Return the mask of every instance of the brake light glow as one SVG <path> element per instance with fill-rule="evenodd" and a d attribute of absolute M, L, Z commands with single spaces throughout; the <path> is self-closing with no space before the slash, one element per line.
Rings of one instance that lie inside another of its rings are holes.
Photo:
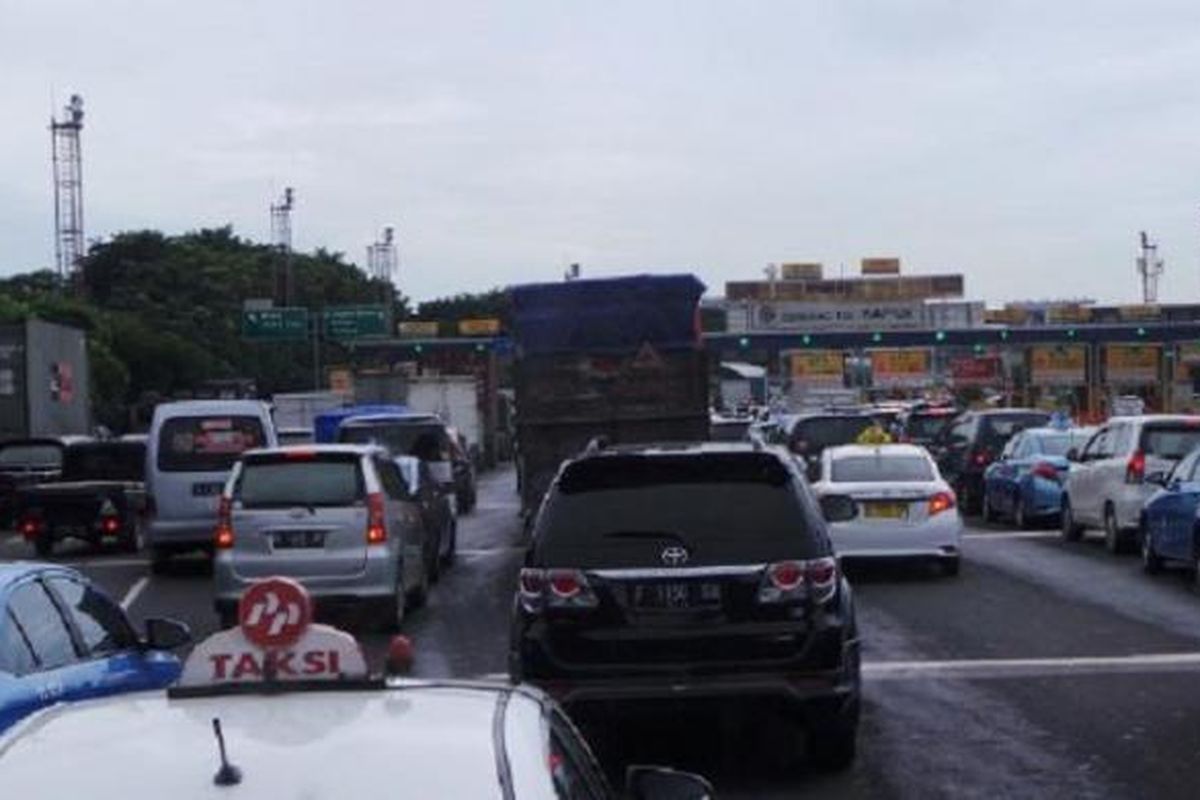
<path fill-rule="evenodd" d="M 1127 463 L 1125 478 L 1125 483 L 1135 484 L 1139 484 L 1143 482 L 1145 474 L 1145 453 L 1140 449 L 1134 452 Z"/>
<path fill-rule="evenodd" d="M 1031 474 L 1036 477 L 1054 481 L 1058 481 L 1059 477 L 1058 471 L 1053 465 L 1046 462 L 1039 462 L 1032 467 Z"/>
<path fill-rule="evenodd" d="M 773 563 L 766 567 L 764 577 L 759 589 L 758 601 L 763 604 L 776 604 L 801 602 L 808 599 L 818 603 L 826 602 L 835 594 L 838 580 L 838 568 L 836 559 L 831 556 L 802 561 L 786 561 Z"/>
<path fill-rule="evenodd" d="M 121 525 L 120 519 L 115 516 L 106 516 L 102 518 L 100 525 L 101 532 L 109 535 L 118 533 L 120 529 Z"/>
<path fill-rule="evenodd" d="M 598 598 L 591 588 L 587 578 L 581 570 L 523 568 L 519 575 L 519 597 L 522 608 L 529 613 L 539 613 L 547 608 L 564 609 L 590 609 L 599 606 Z"/>
<path fill-rule="evenodd" d="M 930 497 L 928 504 L 928 515 L 933 516 L 954 508 L 956 505 L 956 499 L 954 494 L 950 492 L 939 492 Z"/>
<path fill-rule="evenodd" d="M 41 530 L 41 522 L 36 516 L 27 516 L 22 519 L 19 528 L 20 532 L 23 537 L 27 539 L 35 539 Z"/>
<path fill-rule="evenodd" d="M 217 522 L 214 532 L 214 548 L 219 549 L 231 549 L 234 544 L 234 532 L 232 524 L 232 504 L 230 498 L 222 496 L 219 501 Z"/>
<path fill-rule="evenodd" d="M 316 455 L 315 451 L 309 450 L 288 450 L 284 452 L 284 460 L 301 460 L 306 461 L 315 459 Z"/>
<path fill-rule="evenodd" d="M 367 495 L 367 507 L 368 517 L 366 533 L 366 540 L 369 545 L 381 544 L 387 541 L 387 533 L 385 521 L 385 507 L 383 494 L 379 492 L 374 492 Z"/>
<path fill-rule="evenodd" d="M 973 452 L 971 460 L 974 465 L 980 467 L 985 466 L 992 461 L 992 453 L 986 449 L 980 449 Z"/>

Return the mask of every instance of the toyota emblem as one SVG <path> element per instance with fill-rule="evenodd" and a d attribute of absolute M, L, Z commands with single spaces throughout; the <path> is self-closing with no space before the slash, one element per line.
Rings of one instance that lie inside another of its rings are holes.
<path fill-rule="evenodd" d="M 667 566 L 682 566 L 689 560 L 689 553 L 687 549 L 681 546 L 671 546 L 663 549 L 661 556 L 662 563 Z"/>

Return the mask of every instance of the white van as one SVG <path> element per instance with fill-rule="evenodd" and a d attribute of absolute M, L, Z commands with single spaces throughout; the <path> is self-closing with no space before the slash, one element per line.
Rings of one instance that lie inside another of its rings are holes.
<path fill-rule="evenodd" d="M 190 550 L 211 551 L 219 500 L 232 466 L 245 450 L 277 446 L 277 438 L 267 404 L 256 400 L 198 400 L 166 403 L 155 407 L 147 448 L 146 488 L 150 503 L 150 512 L 144 535 L 155 573 L 162 571 L 171 555 Z"/>

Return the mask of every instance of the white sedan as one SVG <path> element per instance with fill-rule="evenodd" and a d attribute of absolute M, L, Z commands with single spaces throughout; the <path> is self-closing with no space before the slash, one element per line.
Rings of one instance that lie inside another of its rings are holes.
<path fill-rule="evenodd" d="M 855 516 L 847 521 L 830 523 L 828 530 L 838 557 L 917 559 L 933 561 L 948 575 L 958 574 L 963 522 L 958 510 L 954 492 L 941 476 L 935 463 L 924 448 L 912 445 L 850 445 L 828 448 L 822 454 L 818 479 L 813 483 L 813 490 L 824 503 L 837 496 L 852 498 L 856 508 Z"/>

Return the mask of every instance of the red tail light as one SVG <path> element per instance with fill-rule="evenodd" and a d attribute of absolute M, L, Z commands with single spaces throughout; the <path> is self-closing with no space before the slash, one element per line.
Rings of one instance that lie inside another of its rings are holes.
<path fill-rule="evenodd" d="M 1125 478 L 1125 483 L 1138 484 L 1143 482 L 1145 474 L 1145 453 L 1141 450 L 1137 450 L 1132 455 L 1127 463 Z"/>
<path fill-rule="evenodd" d="M 1031 472 L 1032 476 L 1054 481 L 1059 481 L 1059 472 L 1053 465 L 1046 462 L 1039 462 L 1032 467 Z"/>
<path fill-rule="evenodd" d="M 385 519 L 385 506 L 383 494 L 375 491 L 367 496 L 367 503 L 368 519 L 366 533 L 366 540 L 369 545 L 385 543 L 387 539 L 387 533 Z"/>
<path fill-rule="evenodd" d="M 29 515 L 23 517 L 19 525 L 19 530 L 21 534 L 25 539 L 30 540 L 34 539 L 40 534 L 42 527 L 41 520 L 35 516 Z"/>
<path fill-rule="evenodd" d="M 234 544 L 234 532 L 232 524 L 232 504 L 230 498 L 222 496 L 219 501 L 217 522 L 214 532 L 214 548 L 219 549 L 231 549 Z"/>
<path fill-rule="evenodd" d="M 768 604 L 798 602 L 810 598 L 818 603 L 827 601 L 834 595 L 837 585 L 838 569 L 836 559 L 831 556 L 803 561 L 783 561 L 768 565 L 758 592 L 758 602 Z"/>
<path fill-rule="evenodd" d="M 584 573 L 580 570 L 566 569 L 545 569 L 523 568 L 519 576 L 519 596 L 522 607 L 529 613 L 538 613 L 546 608 L 569 609 L 588 609 L 597 607 L 599 602 Z"/>
<path fill-rule="evenodd" d="M 101 533 L 108 535 L 112 535 L 119 532 L 121 525 L 120 517 L 114 516 L 104 516 L 100 523 Z"/>
<path fill-rule="evenodd" d="M 973 451 L 971 458 L 971 462 L 978 467 L 983 467 L 990 463 L 993 459 L 991 452 L 984 448 Z"/>
<path fill-rule="evenodd" d="M 949 492 L 939 492 L 930 497 L 928 504 L 928 515 L 933 516 L 948 510 L 953 509 L 956 505 L 956 499 L 954 494 Z"/>

